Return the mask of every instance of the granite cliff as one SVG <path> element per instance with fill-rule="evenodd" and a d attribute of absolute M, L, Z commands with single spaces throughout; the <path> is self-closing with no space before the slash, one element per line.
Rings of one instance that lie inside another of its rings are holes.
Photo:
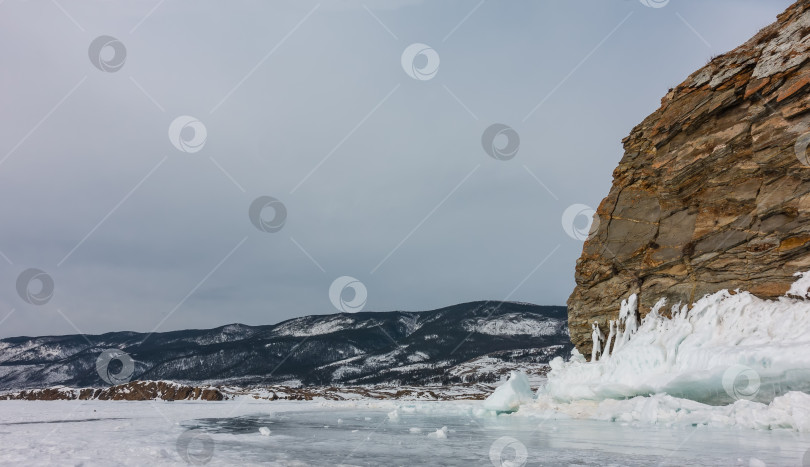
<path fill-rule="evenodd" d="M 591 355 L 591 323 L 596 321 L 605 332 L 609 321 L 618 317 L 619 301 L 637 292 L 641 317 L 662 297 L 670 303 L 689 304 L 704 295 L 723 289 L 744 289 L 767 299 L 785 294 L 798 271 L 810 270 L 810 163 L 807 152 L 810 135 L 810 0 L 799 0 L 746 43 L 714 59 L 664 96 L 660 108 L 635 127 L 623 141 L 625 153 L 613 175 L 613 187 L 597 209 L 590 237 L 586 241 L 575 272 L 577 286 L 568 301 L 570 334 L 573 342 L 584 355 Z"/>

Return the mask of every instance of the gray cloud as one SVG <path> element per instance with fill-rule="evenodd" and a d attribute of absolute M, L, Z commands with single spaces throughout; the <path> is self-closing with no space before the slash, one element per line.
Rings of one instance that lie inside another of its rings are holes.
<path fill-rule="evenodd" d="M 622 154 L 620 139 L 657 105 L 662 95 L 712 56 L 743 42 L 791 2 L 674 2 L 655 10 L 634 1 L 548 2 L 484 2 L 462 2 L 323 2 L 165 2 L 152 11 L 152 2 L 61 2 L 9 1 L 0 4 L 3 104 L 0 114 L 0 217 L 0 249 L 13 264 L 0 259 L 0 319 L 16 309 L 0 326 L 0 336 L 45 334 L 131 330 L 201 328 L 236 322 L 263 324 L 305 314 L 335 312 L 327 296 L 330 283 L 339 276 L 352 275 L 367 284 L 369 310 L 420 310 L 480 299 L 509 299 L 544 304 L 563 304 L 573 287 L 573 266 L 582 244 L 567 236 L 559 223 L 564 209 L 577 202 L 595 207 L 609 188 L 612 170 Z M 426 82 L 409 78 L 399 62 L 403 50 L 415 41 L 431 45 L 442 59 L 437 75 Z M 289 214 L 284 228 L 274 234 L 258 231 L 247 217 L 251 201 L 264 194 L 282 200 Z M 48 272 L 56 283 L 52 300 L 34 307 L 16 296 L 17 274 L 32 266 Z M 520 135 L 520 149 L 513 159 L 499 162 L 481 147 L 481 133 L 494 122 L 509 125 Z M 169 124 L 182 114 L 198 118 L 208 131 L 204 148 L 191 154 L 178 151 L 169 140 Z M 114 36 L 126 47 L 126 63 L 116 72 L 102 72 L 88 58 L 89 44 L 100 35 Z"/>

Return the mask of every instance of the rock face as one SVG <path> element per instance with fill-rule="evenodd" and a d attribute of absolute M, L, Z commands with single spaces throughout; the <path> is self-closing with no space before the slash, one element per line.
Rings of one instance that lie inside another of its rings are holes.
<path fill-rule="evenodd" d="M 591 233 L 576 266 L 576 288 L 568 301 L 571 340 L 583 355 L 591 355 L 591 322 L 596 321 L 605 332 L 609 321 L 618 317 L 620 300 L 638 292 L 641 317 L 662 297 L 670 304 L 689 304 L 706 294 L 723 289 L 744 289 L 767 299 L 785 294 L 796 272 L 810 269 L 810 165 L 807 152 L 810 130 L 810 0 L 801 0 L 790 7 L 773 23 L 737 49 L 717 57 L 663 97 L 661 107 L 639 124 L 623 142 L 625 153 L 615 172 L 612 188 L 597 210 Z"/>

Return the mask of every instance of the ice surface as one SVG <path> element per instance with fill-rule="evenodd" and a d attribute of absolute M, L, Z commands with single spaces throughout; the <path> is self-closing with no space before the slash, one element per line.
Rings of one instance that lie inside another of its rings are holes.
<path fill-rule="evenodd" d="M 810 435 L 783 430 L 761 431 L 711 426 L 663 426 L 632 422 L 612 423 L 591 420 L 547 419 L 544 414 L 520 411 L 510 414 L 474 416 L 480 401 L 448 402 L 349 401 L 245 401 L 218 402 L 38 401 L 0 401 L 0 428 L 3 444 L 0 455 L 1 465 L 187 465 L 187 459 L 213 466 L 227 465 L 318 466 L 414 465 L 453 466 L 491 465 L 494 458 L 504 463 L 525 455 L 526 466 L 544 465 L 699 466 L 707 465 L 748 466 L 754 460 L 769 466 L 801 466 L 803 457 L 810 447 Z M 447 426 L 447 439 L 428 438 L 426 434 Z M 402 422 L 392 423 L 386 414 L 397 409 Z M 272 427 L 272 435 L 259 436 L 259 427 Z M 190 438 L 189 444 L 178 443 L 183 435 Z M 338 417 L 345 422 L 338 426 L 334 422 Z"/>
<path fill-rule="evenodd" d="M 499 412 L 511 412 L 517 410 L 522 403 L 527 403 L 534 400 L 534 394 L 531 388 L 527 375 L 519 371 L 511 371 L 508 381 L 499 387 L 483 402 L 484 409 Z"/>

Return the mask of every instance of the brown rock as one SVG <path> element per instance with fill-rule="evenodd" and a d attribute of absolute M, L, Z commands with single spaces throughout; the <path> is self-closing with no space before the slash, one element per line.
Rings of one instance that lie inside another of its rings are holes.
<path fill-rule="evenodd" d="M 743 289 L 769 299 L 786 293 L 796 271 L 810 269 L 810 169 L 806 154 L 800 154 L 802 137 L 810 130 L 810 0 L 800 0 L 779 16 L 776 22 L 736 49 L 716 58 L 666 95 L 659 109 L 634 128 L 624 142 L 625 154 L 615 171 L 612 189 L 597 209 L 598 228 L 585 243 L 575 271 L 577 286 L 568 301 L 571 339 L 583 355 L 591 355 L 591 322 L 595 320 L 606 330 L 607 321 L 618 317 L 619 301 L 637 292 L 642 317 L 662 297 L 671 304 L 690 304 L 704 295 L 723 289 Z"/>
<path fill-rule="evenodd" d="M 96 399 L 101 400 L 125 400 L 136 401 L 160 399 L 165 400 L 196 400 L 217 401 L 224 400 L 224 394 L 218 389 L 193 387 L 165 381 L 132 381 L 128 383 L 104 388 L 87 388 L 75 389 L 62 387 L 30 390 L 13 393 L 0 394 L 0 400 L 71 400 L 75 399 L 86 400 Z"/>

